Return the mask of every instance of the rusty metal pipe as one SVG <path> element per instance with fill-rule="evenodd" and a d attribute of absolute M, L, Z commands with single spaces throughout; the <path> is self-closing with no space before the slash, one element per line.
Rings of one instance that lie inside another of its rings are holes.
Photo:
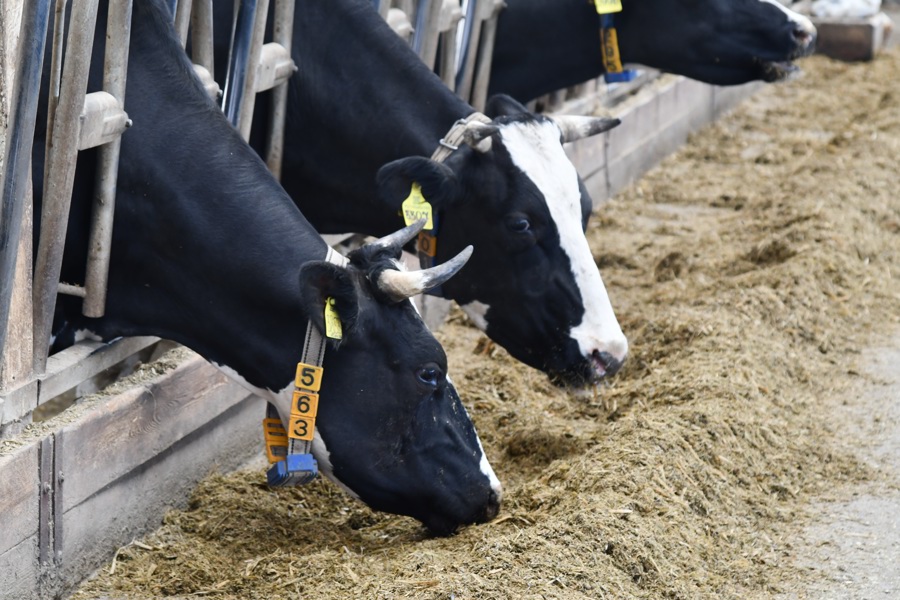
<path fill-rule="evenodd" d="M 5 150 L 4 169 L 0 176 L 0 189 L 2 193 L 0 200 L 0 358 L 5 354 L 7 329 L 12 297 L 16 263 L 25 205 L 25 193 L 28 183 L 37 107 L 48 27 L 51 12 L 52 0 L 36 0 L 25 4 L 19 39 L 20 50 L 17 74 L 13 84 Z"/>
<path fill-rule="evenodd" d="M 82 311 L 85 316 L 96 318 L 104 316 L 115 205 L 116 184 L 121 142 L 121 136 L 117 136 L 112 141 L 100 146 L 97 173 L 97 191 L 94 202 L 89 242 L 85 284 L 85 293 Z M 120 108 L 124 107 L 130 39 L 132 8 L 132 0 L 121 0 L 110 3 L 107 26 L 107 45 L 105 51 L 103 86 L 105 91 L 115 98 Z M 190 0 L 181 0 L 188 5 Z"/>
<path fill-rule="evenodd" d="M 36 256 L 33 296 L 34 312 L 34 374 L 44 374 L 63 255 L 79 138 L 79 115 L 83 109 L 97 12 L 98 0 L 83 0 L 73 4 L 70 20 L 67 49 L 60 90 L 59 101 L 47 145 L 46 162 L 46 183 L 43 199 L 40 236 Z"/>

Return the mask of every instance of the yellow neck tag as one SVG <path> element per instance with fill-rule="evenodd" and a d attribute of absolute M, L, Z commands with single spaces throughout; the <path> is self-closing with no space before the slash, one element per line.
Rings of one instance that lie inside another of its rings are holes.
<path fill-rule="evenodd" d="M 426 200 L 422 194 L 420 185 L 413 181 L 410 194 L 402 203 L 402 209 L 404 221 L 407 226 L 411 225 L 421 219 L 426 219 L 425 230 L 429 230 L 433 229 L 433 225 L 432 206 Z"/>
<path fill-rule="evenodd" d="M 334 339 L 342 339 L 342 328 L 340 319 L 334 307 L 334 298 L 328 297 L 326 300 L 324 313 L 325 329 L 326 337 Z"/>
<path fill-rule="evenodd" d="M 594 0 L 596 8 L 598 14 L 607 14 L 619 12 L 623 11 L 621 0 Z"/>

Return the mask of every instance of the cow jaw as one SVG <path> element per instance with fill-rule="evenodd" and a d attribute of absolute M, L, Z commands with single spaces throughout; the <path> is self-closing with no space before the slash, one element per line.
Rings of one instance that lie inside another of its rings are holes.
<path fill-rule="evenodd" d="M 562 250 L 568 257 L 572 273 L 584 307 L 582 321 L 570 329 L 569 335 L 577 344 L 582 357 L 590 365 L 592 373 L 588 380 L 595 381 L 617 369 L 627 355 L 627 341 L 616 319 L 610 301 L 582 229 L 581 194 L 577 173 L 559 141 L 561 131 L 550 121 L 511 122 L 502 128 L 500 134 L 514 164 L 529 177 L 545 199 L 552 220 L 556 226 Z"/>

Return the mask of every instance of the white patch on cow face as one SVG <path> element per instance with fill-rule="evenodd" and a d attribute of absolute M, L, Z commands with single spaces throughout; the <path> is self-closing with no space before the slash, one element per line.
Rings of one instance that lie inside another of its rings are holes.
<path fill-rule="evenodd" d="M 811 36 L 816 36 L 816 29 L 810 19 L 805 16 L 791 10 L 776 0 L 758 0 L 761 2 L 773 5 L 780 9 L 786 16 L 788 20 L 796 24 L 801 29 Z"/>
<path fill-rule="evenodd" d="M 552 219 L 558 230 L 561 246 L 568 258 L 585 310 L 582 322 L 572 328 L 569 334 L 577 343 L 583 355 L 589 358 L 595 351 L 608 353 L 618 361 L 623 361 L 627 352 L 627 341 L 618 323 L 582 228 L 581 195 L 575 168 L 566 155 L 560 142 L 560 129 L 550 121 L 516 122 L 501 127 L 500 136 L 515 165 L 529 177 L 544 197 Z"/>
<path fill-rule="evenodd" d="M 502 499 L 502 486 L 487 458 L 485 451 L 473 423 L 473 427 L 481 456 L 479 467 L 480 471 L 488 478 L 490 486 L 497 496 L 498 502 Z M 446 377 L 448 383 L 455 388 L 456 387 L 453 383 L 448 373 Z M 471 423 L 471 418 L 463 405 L 463 410 Z"/>
<path fill-rule="evenodd" d="M 460 307 L 464 312 L 481 331 L 486 331 L 488 325 L 486 315 L 491 306 L 478 301 L 473 301 Z"/>

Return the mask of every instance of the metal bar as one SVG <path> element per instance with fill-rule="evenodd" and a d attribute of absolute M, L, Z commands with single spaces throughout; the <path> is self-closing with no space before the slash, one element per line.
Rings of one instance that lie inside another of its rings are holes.
<path fill-rule="evenodd" d="M 443 81 L 451 91 L 455 90 L 457 51 L 457 34 L 459 21 L 462 16 L 459 0 L 444 0 L 441 10 L 441 22 L 439 28 L 440 33 L 439 38 L 438 60 L 437 71 Z"/>
<path fill-rule="evenodd" d="M 223 97 L 223 111 L 226 117 L 236 128 L 239 124 L 240 113 L 245 87 L 245 81 L 250 63 L 250 50 L 257 0 L 236 0 L 235 18 L 232 33 L 228 67 Z"/>
<path fill-rule="evenodd" d="M 192 6 L 192 0 L 179 0 L 174 15 L 174 24 L 177 35 L 183 48 L 185 47 L 191 18 Z M 111 5 L 119 4 L 119 2 L 113 2 Z"/>
<path fill-rule="evenodd" d="M 39 558 L 41 568 L 49 568 L 53 557 L 52 540 L 53 514 L 52 508 L 53 504 L 52 496 L 54 479 L 53 474 L 53 436 L 47 436 L 41 440 L 39 448 L 39 471 L 40 489 L 39 516 Z"/>
<path fill-rule="evenodd" d="M 494 48 L 498 17 L 498 13 L 494 13 L 492 17 L 482 23 L 481 37 L 474 76 L 474 80 L 470 103 L 476 110 L 483 111 L 486 103 L 491 70 L 491 64 Z"/>
<path fill-rule="evenodd" d="M 54 15 L 54 27 L 51 60 L 50 88 L 49 93 L 46 137 L 48 151 L 50 146 L 50 135 L 54 126 L 56 110 L 58 105 L 60 90 L 62 70 L 65 27 L 66 25 L 65 12 L 67 0 L 57 0 Z M 46 168 L 42 178 L 46 189 L 47 177 Z M 45 161 L 49 158 L 45 155 Z"/>
<path fill-rule="evenodd" d="M 214 73 L 214 58 L 212 0 L 196 0 L 193 7 L 191 24 L 192 30 L 191 38 L 192 44 L 192 61 L 206 68 L 210 74 Z"/>
<path fill-rule="evenodd" d="M 84 287 L 77 285 L 72 284 L 60 283 L 58 287 L 58 293 L 68 295 L 84 298 L 86 297 L 86 291 Z"/>
<path fill-rule="evenodd" d="M 383 19 L 387 19 L 387 14 L 391 7 L 391 0 L 374 0 L 379 14 Z"/>
<path fill-rule="evenodd" d="M 33 297 L 35 318 L 34 325 L 34 371 L 41 375 L 45 368 L 64 248 L 79 137 L 79 114 L 83 110 L 96 19 L 98 0 L 83 0 L 73 4 L 70 22 L 66 56 L 58 104 L 51 134 L 48 138 L 48 150 L 46 160 L 46 184 L 43 197 L 40 237 L 36 255 Z"/>
<path fill-rule="evenodd" d="M 441 18 L 442 0 L 418 0 L 415 18 L 415 26 L 412 43 L 412 48 L 429 68 L 434 68 L 438 41 L 438 30 Z"/>
<path fill-rule="evenodd" d="M 173 15 L 173 19 L 176 13 L 179 0 L 167 0 L 166 3 L 169 9 L 170 14 Z"/>
<path fill-rule="evenodd" d="M 459 64 L 457 70 L 455 87 L 458 95 L 465 100 L 469 94 L 470 88 L 469 81 L 474 68 L 475 54 L 477 47 L 477 39 L 481 28 L 476 26 L 476 18 L 479 0 L 467 0 L 464 11 L 464 21 L 462 37 L 459 53 Z M 483 2 L 488 0 L 480 0 Z"/>
<path fill-rule="evenodd" d="M 63 447 L 63 441 L 66 437 L 63 430 L 53 436 L 54 441 L 53 448 L 53 471 L 54 475 L 52 508 L 53 522 L 53 563 L 59 567 L 62 563 L 64 538 L 63 533 L 64 512 L 63 491 L 64 474 L 62 470 L 64 452 Z"/>
<path fill-rule="evenodd" d="M 89 242 L 85 283 L 85 294 L 82 311 L 85 316 L 96 318 L 104 316 L 115 205 L 116 186 L 121 140 L 121 135 L 99 147 L 97 172 L 97 190 L 95 194 Z M 120 0 L 110 3 L 107 21 L 107 39 L 105 53 L 103 89 L 116 99 L 120 108 L 124 106 L 130 41 L 132 6 L 132 0 Z M 190 6 L 190 0 L 182 0 L 178 7 Z"/>
<path fill-rule="evenodd" d="M 288 82 L 286 81 L 272 90 L 271 99 L 271 113 L 267 138 L 266 159 L 267 166 L 276 178 L 280 180 L 283 154 L 284 129 L 286 113 L 288 90 Z M 293 18 L 295 7 L 295 0 L 275 0 L 275 8 L 273 28 L 273 42 L 280 44 L 290 53 L 293 30 Z"/>
<path fill-rule="evenodd" d="M 25 4 L 21 27 L 17 75 L 14 79 L 5 150 L 4 169 L 0 176 L 0 189 L 2 193 L 0 200 L 0 357 L 5 353 L 8 321 L 12 300 L 17 256 L 25 207 L 25 193 L 28 183 L 38 98 L 52 0 L 36 0 Z"/>
<path fill-rule="evenodd" d="M 256 7 L 248 60 L 248 67 L 244 81 L 244 88 L 243 97 L 239 111 L 238 128 L 244 140 L 249 140 L 251 130 L 256 97 L 256 85 L 259 72 L 260 57 L 263 43 L 268 12 L 269 0 L 258 0 Z"/>

